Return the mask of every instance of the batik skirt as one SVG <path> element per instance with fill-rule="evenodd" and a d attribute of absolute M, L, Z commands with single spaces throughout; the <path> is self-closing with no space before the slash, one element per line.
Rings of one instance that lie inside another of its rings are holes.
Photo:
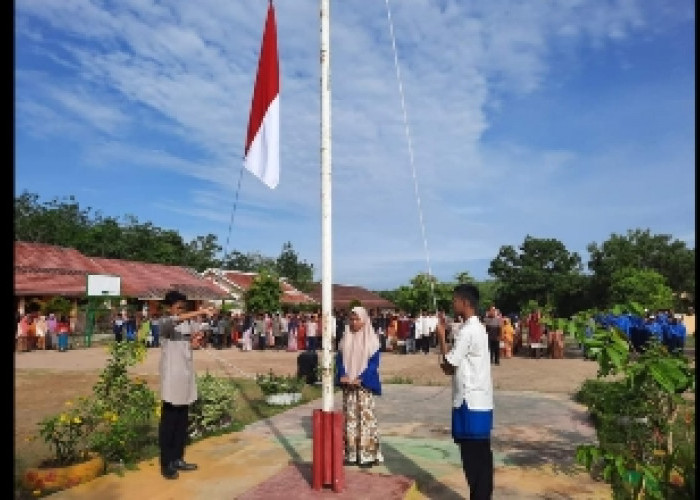
<path fill-rule="evenodd" d="M 345 421 L 344 437 L 345 445 L 345 462 L 362 464 L 367 463 L 383 462 L 383 458 L 380 450 L 374 396 L 368 389 L 361 387 L 343 387 L 343 409 Z"/>

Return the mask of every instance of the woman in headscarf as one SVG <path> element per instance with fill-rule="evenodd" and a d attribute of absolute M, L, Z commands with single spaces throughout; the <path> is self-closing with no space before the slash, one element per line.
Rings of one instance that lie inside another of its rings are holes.
<path fill-rule="evenodd" d="M 343 397 L 345 457 L 345 464 L 357 464 L 361 467 L 366 468 L 383 461 L 380 449 L 377 421 L 374 409 L 374 395 L 381 395 L 381 386 L 378 370 L 380 358 L 380 345 L 378 337 L 375 333 L 365 307 L 353 307 L 349 317 L 349 327 L 341 339 L 336 360 L 336 384 L 342 387 Z"/>

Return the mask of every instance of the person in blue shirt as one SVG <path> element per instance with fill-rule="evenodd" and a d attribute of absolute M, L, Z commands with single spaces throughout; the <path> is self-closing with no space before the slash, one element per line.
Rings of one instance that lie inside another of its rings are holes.
<path fill-rule="evenodd" d="M 128 316 L 128 318 L 125 323 L 125 327 L 126 339 L 128 341 L 135 341 L 136 339 L 137 328 L 135 315 L 132 311 Z"/>
<path fill-rule="evenodd" d="M 352 308 L 348 320 L 349 327 L 341 340 L 336 358 L 336 374 L 335 381 L 342 389 L 344 423 L 345 465 L 356 464 L 365 469 L 383 461 L 380 448 L 374 396 L 381 395 L 381 384 L 378 371 L 380 359 L 380 344 L 366 309 L 359 306 Z"/>
<path fill-rule="evenodd" d="M 682 321 L 675 317 L 672 317 L 668 326 L 669 340 L 669 351 L 675 353 L 681 353 L 683 350 L 687 331 L 685 326 Z"/>
<path fill-rule="evenodd" d="M 630 334 L 631 322 L 629 314 L 625 313 L 620 315 L 615 318 L 613 323 L 617 328 L 623 332 L 628 339 L 630 339 Z"/>
<path fill-rule="evenodd" d="M 151 335 L 152 338 L 151 347 L 160 347 L 160 326 L 161 316 L 159 311 L 154 311 L 152 319 L 150 323 Z"/>
<path fill-rule="evenodd" d="M 629 338 L 630 340 L 632 350 L 636 352 L 641 352 L 642 348 L 643 342 L 646 342 L 646 337 L 649 334 L 645 333 L 645 329 L 644 320 L 639 316 L 635 315 L 631 315 L 629 319 L 630 319 L 630 326 L 629 330 L 630 334 Z"/>

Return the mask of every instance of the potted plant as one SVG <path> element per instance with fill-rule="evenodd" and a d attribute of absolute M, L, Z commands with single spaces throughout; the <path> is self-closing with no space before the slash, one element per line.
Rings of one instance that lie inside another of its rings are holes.
<path fill-rule="evenodd" d="M 275 375 L 271 369 L 268 374 L 256 374 L 256 381 L 264 396 L 267 403 L 273 405 L 288 405 L 296 403 L 300 401 L 302 397 L 301 391 L 304 385 L 304 380 L 293 375 Z"/>

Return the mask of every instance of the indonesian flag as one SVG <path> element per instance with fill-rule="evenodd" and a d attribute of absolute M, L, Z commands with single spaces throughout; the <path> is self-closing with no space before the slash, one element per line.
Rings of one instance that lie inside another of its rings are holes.
<path fill-rule="evenodd" d="M 276 28 L 274 8 L 270 0 L 265 24 L 260 56 L 254 89 L 246 139 L 244 166 L 270 188 L 274 189 L 278 185 L 279 179 L 279 71 Z"/>

